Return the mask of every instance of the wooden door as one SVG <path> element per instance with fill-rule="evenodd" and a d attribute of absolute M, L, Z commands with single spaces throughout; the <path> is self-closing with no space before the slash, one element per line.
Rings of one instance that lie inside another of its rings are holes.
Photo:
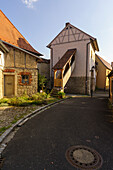
<path fill-rule="evenodd" d="M 5 75 L 4 78 L 4 96 L 6 96 L 10 97 L 14 95 L 14 76 L 12 75 Z"/>

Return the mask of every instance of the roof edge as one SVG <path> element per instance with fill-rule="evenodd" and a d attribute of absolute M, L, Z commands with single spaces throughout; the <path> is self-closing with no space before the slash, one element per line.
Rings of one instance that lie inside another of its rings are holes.
<path fill-rule="evenodd" d="M 0 45 L 2 46 L 2 50 L 8 53 L 9 51 L 5 45 L 3 44 L 1 40 L 0 41 Z"/>
<path fill-rule="evenodd" d="M 99 57 L 96 53 L 96 55 L 98 58 L 107 69 L 112 70 L 112 67 L 111 69 L 105 65 L 103 61 L 101 60 L 100 55 Z M 109 64 L 106 60 L 105 62 L 107 62 Z M 104 60 L 104 59 L 103 58 L 103 60 Z"/>
<path fill-rule="evenodd" d="M 18 49 L 22 51 L 35 57 L 40 59 L 40 57 L 30 52 L 28 52 L 28 51 L 21 48 L 13 45 L 2 40 L 1 39 L 2 43 L 4 43 L 8 45 Z"/>
<path fill-rule="evenodd" d="M 62 59 L 68 51 L 74 50 L 72 54 L 71 53 L 70 57 L 76 53 L 77 49 L 75 48 L 73 49 L 68 49 L 65 53 L 57 63 L 54 65 L 55 66 L 51 68 L 54 70 L 61 69 L 63 68 L 58 67 L 60 68 L 55 68 L 57 64 L 59 61 L 60 62 L 61 59 L 62 61 Z M 68 59 L 67 62 L 65 64 L 69 61 Z M 63 65 L 63 67 L 64 67 L 64 66 Z"/>
<path fill-rule="evenodd" d="M 37 51 L 37 50 L 32 47 L 32 46 L 27 40 L 16 27 L 15 25 L 14 27 L 14 25 L 10 20 L 4 13 L 5 12 L 2 12 L 1 8 L 0 11 L 9 22 L 16 30 L 23 38 L 32 48 L 33 49 L 37 52 L 37 53 L 30 51 L 29 52 L 36 54 L 40 56 L 44 56 L 42 54 Z M 27 50 L 23 48 L 23 49 L 27 51 Z M 19 46 L 19 48 L 20 48 L 20 47 Z"/>
<path fill-rule="evenodd" d="M 63 31 L 59 31 L 61 32 L 56 36 L 55 37 L 55 38 L 45 47 L 50 48 L 53 41 L 66 29 L 69 25 L 75 28 L 85 34 L 91 38 L 89 39 L 96 40 L 97 48 L 98 50 L 96 51 L 99 51 L 97 40 L 97 39 L 83 31 L 73 25 L 69 23 L 67 23 L 69 24 L 65 26 L 62 30 Z"/>

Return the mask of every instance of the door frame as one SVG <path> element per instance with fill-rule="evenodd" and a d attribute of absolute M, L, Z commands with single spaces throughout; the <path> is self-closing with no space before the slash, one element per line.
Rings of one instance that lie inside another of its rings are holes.
<path fill-rule="evenodd" d="M 11 76 L 14 76 L 14 96 L 18 95 L 17 94 L 17 75 L 14 73 L 3 73 L 3 96 L 5 96 L 5 76 L 9 76 L 7 75 Z"/>

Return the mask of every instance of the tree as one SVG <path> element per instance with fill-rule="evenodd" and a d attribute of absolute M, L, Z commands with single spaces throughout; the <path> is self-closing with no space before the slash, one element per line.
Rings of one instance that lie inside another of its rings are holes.
<path fill-rule="evenodd" d="M 38 79 L 39 78 L 38 84 L 39 82 L 39 89 L 42 90 L 44 89 L 45 85 L 47 82 L 47 80 L 45 76 L 40 74 L 39 75 Z"/>

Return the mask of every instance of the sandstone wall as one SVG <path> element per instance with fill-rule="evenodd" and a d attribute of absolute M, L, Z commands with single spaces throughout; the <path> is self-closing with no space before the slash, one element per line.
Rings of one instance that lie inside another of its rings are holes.
<path fill-rule="evenodd" d="M 5 54 L 5 65 L 3 71 L 3 77 L 4 79 L 4 75 L 14 75 L 15 85 L 15 95 L 20 96 L 25 93 L 26 93 L 31 96 L 31 95 L 36 93 L 37 91 L 38 85 L 38 74 L 36 58 L 31 55 L 20 50 L 12 47 L 11 46 L 7 46 L 8 50 L 9 48 L 9 53 L 7 54 Z M 23 84 L 22 81 L 22 75 L 28 75 L 29 77 L 29 83 Z M 1 82 L 1 78 L 0 80 Z"/>

